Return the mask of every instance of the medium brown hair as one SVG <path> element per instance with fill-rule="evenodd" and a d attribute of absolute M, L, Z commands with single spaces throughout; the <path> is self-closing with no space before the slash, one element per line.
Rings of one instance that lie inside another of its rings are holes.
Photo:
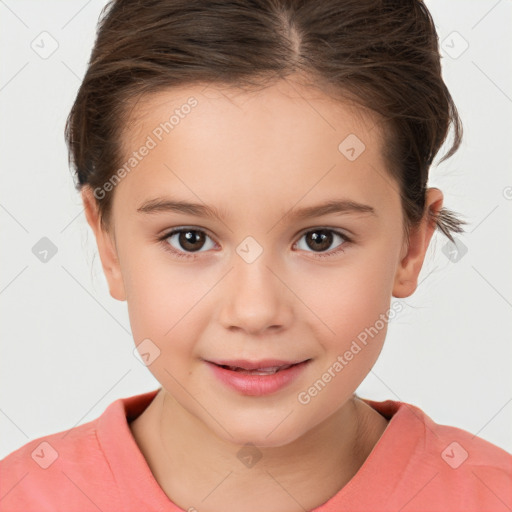
<path fill-rule="evenodd" d="M 401 197 L 405 234 L 423 218 L 428 170 L 453 125 L 453 143 L 441 162 L 453 155 L 462 141 L 462 125 L 452 98 L 442 78 L 437 33 L 430 13 L 421 0 L 145 0 L 112 0 L 104 7 L 99 20 L 96 40 L 84 78 L 66 123 L 65 133 L 70 162 L 76 171 L 78 191 L 86 184 L 94 190 L 108 182 L 125 159 L 121 140 L 132 108 L 143 95 L 174 87 L 210 83 L 250 89 L 267 85 L 293 74 L 307 77 L 312 85 L 338 99 L 350 99 L 382 117 L 383 153 L 389 175 L 396 181 Z M 464 222 L 444 206 L 436 217 L 428 211 L 429 219 L 453 242 L 452 232 L 461 233 Z M 113 191 L 97 201 L 103 228 L 109 228 Z"/>

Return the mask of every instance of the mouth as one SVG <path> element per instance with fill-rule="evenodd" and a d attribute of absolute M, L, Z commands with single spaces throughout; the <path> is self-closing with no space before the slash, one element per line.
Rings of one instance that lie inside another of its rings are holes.
<path fill-rule="evenodd" d="M 291 364 L 289 365 L 274 367 L 260 368 L 252 370 L 248 370 L 244 368 L 234 366 L 222 365 L 216 365 L 222 368 L 226 369 L 240 373 L 254 375 L 271 375 L 283 370 L 290 368 L 296 364 Z"/>
<path fill-rule="evenodd" d="M 253 361 L 232 360 L 214 361 L 204 360 L 211 369 L 215 377 L 227 387 L 243 395 L 261 396 L 276 393 L 290 385 L 300 377 L 311 362 L 312 358 L 304 360 L 296 361 L 267 360 Z"/>
<path fill-rule="evenodd" d="M 242 360 L 232 361 L 206 361 L 221 368 L 242 374 L 257 375 L 271 375 L 281 371 L 283 371 L 311 360 L 309 359 L 298 361 L 288 361 L 272 360 L 266 359 L 268 360 L 252 361 L 246 361 Z"/>

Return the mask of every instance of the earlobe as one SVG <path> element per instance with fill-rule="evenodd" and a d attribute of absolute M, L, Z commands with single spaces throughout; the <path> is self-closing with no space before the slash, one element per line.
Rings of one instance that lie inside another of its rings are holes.
<path fill-rule="evenodd" d="M 411 228 L 411 232 L 409 236 L 409 245 L 407 249 L 405 240 L 402 248 L 406 247 L 405 256 L 402 249 L 402 258 L 399 262 L 395 276 L 395 280 L 392 295 L 397 298 L 402 298 L 409 297 L 415 290 L 417 286 L 417 274 L 415 271 L 417 267 L 417 245 L 416 241 L 417 237 L 417 232 Z"/>
<path fill-rule="evenodd" d="M 410 296 L 417 289 L 417 282 L 431 238 L 436 228 L 436 224 L 431 217 L 433 213 L 436 218 L 441 209 L 443 201 L 443 194 L 438 188 L 429 188 L 426 193 L 425 210 L 425 214 L 417 226 L 411 227 L 408 243 L 408 248 L 404 255 L 402 254 L 397 268 L 392 295 L 397 298 L 404 298 Z M 407 242 L 408 241 L 404 241 L 404 247 Z"/>
<path fill-rule="evenodd" d="M 116 247 L 113 239 L 113 235 L 105 230 L 102 226 L 97 204 L 90 187 L 83 186 L 81 193 L 86 219 L 94 234 L 104 274 L 106 278 L 111 296 L 116 299 L 122 301 L 126 300 L 124 285 Z"/>

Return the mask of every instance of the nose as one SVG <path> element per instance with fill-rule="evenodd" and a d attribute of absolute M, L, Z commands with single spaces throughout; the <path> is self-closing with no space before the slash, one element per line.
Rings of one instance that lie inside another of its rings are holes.
<path fill-rule="evenodd" d="M 257 260 L 249 263 L 239 256 L 235 255 L 232 269 L 226 277 L 220 293 L 221 308 L 219 316 L 221 324 L 227 329 L 233 331 L 241 331 L 245 333 L 255 335 L 270 331 L 277 331 L 282 330 L 289 326 L 292 318 L 292 302 L 293 295 L 283 282 L 284 280 L 275 264 L 270 261 L 264 252 Z"/>

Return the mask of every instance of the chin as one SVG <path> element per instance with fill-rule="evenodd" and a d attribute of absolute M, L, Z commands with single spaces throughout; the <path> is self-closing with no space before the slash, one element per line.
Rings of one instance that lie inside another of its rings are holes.
<path fill-rule="evenodd" d="M 253 445 L 260 448 L 278 448 L 290 444 L 306 432 L 295 430 L 291 431 L 282 427 L 279 422 L 274 420 L 267 424 L 261 423 L 258 425 L 252 425 L 241 423 L 233 424 L 225 423 L 226 429 L 230 434 L 226 433 L 222 428 L 215 427 L 216 434 L 227 442 L 238 446 Z"/>

